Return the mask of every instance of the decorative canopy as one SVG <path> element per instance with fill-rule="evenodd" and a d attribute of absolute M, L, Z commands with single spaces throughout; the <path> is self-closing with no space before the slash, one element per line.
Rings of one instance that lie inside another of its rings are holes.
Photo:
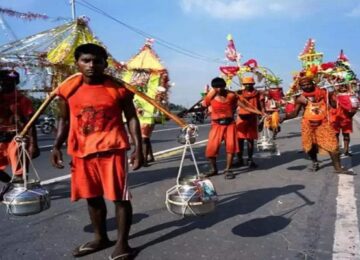
<path fill-rule="evenodd" d="M 153 49 L 152 48 L 153 40 L 149 39 L 148 39 L 145 44 L 136 55 L 131 58 L 126 64 L 126 68 L 129 70 L 140 70 L 161 71 L 165 70 L 165 68 L 161 63 L 160 59 Z"/>
<path fill-rule="evenodd" d="M 73 53 L 77 46 L 86 43 L 94 43 L 105 47 L 92 33 L 89 27 L 86 18 L 80 18 L 76 20 L 37 34 L 29 36 L 23 39 L 0 46 L 0 67 L 11 67 L 19 70 L 23 70 L 23 74 L 27 77 L 27 83 L 22 85 L 31 85 L 33 90 L 44 91 L 48 91 L 69 75 L 75 72 L 75 67 Z M 109 65 L 109 71 L 114 74 L 121 68 L 121 64 L 114 59 L 110 54 L 108 61 Z"/>

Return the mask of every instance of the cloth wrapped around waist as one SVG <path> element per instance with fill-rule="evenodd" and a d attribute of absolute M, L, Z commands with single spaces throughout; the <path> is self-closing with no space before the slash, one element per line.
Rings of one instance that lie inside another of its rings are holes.
<path fill-rule="evenodd" d="M 234 122 L 234 118 L 219 118 L 221 119 L 217 119 L 211 120 L 214 122 L 220 125 L 229 125 Z"/>

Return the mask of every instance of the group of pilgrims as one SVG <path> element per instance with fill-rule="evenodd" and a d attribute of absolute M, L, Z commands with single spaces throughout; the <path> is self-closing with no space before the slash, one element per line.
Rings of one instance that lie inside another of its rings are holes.
<path fill-rule="evenodd" d="M 118 227 L 118 238 L 114 250 L 109 259 L 132 259 L 139 252 L 128 245 L 128 239 L 132 216 L 132 208 L 129 198 L 127 182 L 127 151 L 131 148 L 128 133 L 131 137 L 134 150 L 130 159 L 134 170 L 138 169 L 147 161 L 153 161 L 155 157 L 147 158 L 148 135 L 142 132 L 145 128 L 140 125 L 133 101 L 134 95 L 113 77 L 105 74 L 108 55 L 105 49 L 97 44 L 87 43 L 77 47 L 74 55 L 77 68 L 79 72 L 69 77 L 57 88 L 56 93 L 59 98 L 59 116 L 56 136 L 51 154 L 51 164 L 56 168 L 64 168 L 62 146 L 66 141 L 68 153 L 71 157 L 71 200 L 87 199 L 90 218 L 94 229 L 95 240 L 82 244 L 74 249 L 73 256 L 77 257 L 86 255 L 115 245 L 108 238 L 106 230 L 106 207 L 104 198 L 114 202 Z M 262 127 L 273 131 L 272 139 L 275 139 L 280 130 L 280 124 L 286 120 L 296 118 L 302 110 L 301 131 L 302 145 L 312 162 L 310 168 L 313 172 L 319 170 L 318 153 L 325 150 L 330 156 L 336 174 L 355 174 L 341 165 L 339 143 L 339 134 L 343 135 L 345 155 L 351 156 L 349 146 L 352 129 L 352 119 L 360 105 L 356 93 L 358 89 L 358 81 L 348 81 L 340 77 L 333 81 L 333 90 L 319 86 L 315 76 L 303 71 L 295 78 L 298 91 L 285 101 L 281 88 L 277 86 L 261 91 L 256 88 L 256 82 L 252 74 L 241 77 L 241 89 L 237 91 L 230 90 L 225 79 L 221 77 L 214 77 L 211 82 L 211 89 L 205 94 L 201 104 L 210 113 L 211 125 L 205 153 L 210 163 L 210 171 L 204 174 L 209 177 L 219 174 L 217 163 L 220 147 L 224 141 L 226 149 L 226 165 L 223 172 L 226 179 L 236 178 L 232 168 L 246 166 L 253 169 L 258 166 L 253 157 L 256 143 L 259 135 L 259 122 L 263 123 Z M 14 140 L 16 134 L 26 123 L 34 112 L 30 99 L 16 89 L 20 79 L 19 73 L 12 68 L 0 68 L 0 181 L 9 184 L 23 180 L 22 169 L 17 160 L 17 146 Z M 39 154 L 35 127 L 32 127 L 26 139 L 26 145 L 31 158 L 37 158 Z M 12 185 L 5 185 L 1 193 L 1 198 L 10 189 Z M 13 176 L 8 175 L 4 170 L 11 164 Z M 247 158 L 243 152 L 246 143 Z M 122 114 L 126 119 L 126 129 Z"/>
<path fill-rule="evenodd" d="M 323 62 L 323 53 L 315 51 L 315 41 L 310 38 L 306 43 L 303 52 L 299 55 L 299 59 L 302 63 L 302 69 L 293 75 L 293 82 L 286 94 L 284 94 L 279 79 L 275 76 L 269 76 L 264 70 L 259 70 L 256 60 L 252 59 L 241 65 L 239 61 L 240 56 L 236 51 L 231 35 L 227 36 L 229 41 L 225 54 L 228 61 L 236 62 L 236 66 L 224 66 L 219 68 L 223 72 L 222 77 L 214 78 L 211 83 L 211 89 L 204 94 L 204 100 L 200 103 L 212 120 L 206 151 L 206 156 L 210 163 L 210 171 L 203 175 L 210 177 L 219 173 L 216 161 L 222 141 L 225 141 L 226 151 L 226 165 L 223 172 L 225 178 L 232 180 L 235 176 L 231 168 L 246 166 L 253 169 L 258 166 L 253 157 L 257 139 L 257 147 L 261 148 L 266 134 L 272 131 L 271 142 L 275 140 L 281 129 L 280 124 L 286 120 L 296 118 L 302 113 L 301 128 L 302 148 L 312 162 L 308 169 L 317 172 L 320 168 L 318 157 L 318 153 L 328 153 L 331 159 L 336 174 L 356 174 L 351 170 L 347 169 L 341 165 L 340 157 L 342 152 L 344 156 L 351 156 L 350 145 L 350 135 L 353 130 L 353 117 L 359 109 L 359 81 L 350 66 L 349 61 L 342 50 L 335 62 Z M 236 91 L 230 91 L 232 77 L 236 75 L 239 77 L 240 89 Z M 245 140 L 247 145 L 247 159 L 244 161 L 244 148 Z M 258 84 L 265 81 L 261 89 Z M 340 149 L 341 140 L 344 148 Z M 338 139 L 342 133 L 342 140 Z M 235 154 L 237 158 L 233 161 Z"/>
<path fill-rule="evenodd" d="M 225 178 L 232 180 L 235 176 L 231 169 L 235 167 L 241 167 L 247 165 L 250 169 L 258 166 L 253 157 L 255 146 L 255 140 L 258 139 L 259 131 L 266 128 L 273 132 L 272 139 L 275 140 L 280 129 L 280 124 L 286 120 L 296 118 L 302 110 L 301 133 L 303 150 L 307 153 L 312 162 L 309 168 L 312 171 L 318 171 L 320 167 L 317 155 L 321 152 L 327 152 L 331 158 L 335 173 L 342 174 L 354 174 L 354 172 L 342 167 L 340 159 L 339 136 L 342 132 L 344 145 L 343 154 L 351 157 L 350 146 L 350 134 L 353 130 L 353 117 L 359 107 L 359 101 L 353 90 L 357 88 L 357 82 L 347 82 L 340 80 L 335 85 L 334 91 L 317 86 L 314 78 L 302 73 L 297 79 L 299 90 L 290 100 L 285 101 L 284 96 L 279 87 L 270 88 L 264 91 L 260 91 L 255 88 L 255 79 L 250 76 L 241 78 L 243 89 L 236 91 L 227 90 L 225 79 L 218 77 L 213 79 L 211 83 L 212 87 L 203 100 L 202 105 L 208 109 L 211 120 L 211 124 L 206 151 L 206 156 L 210 163 L 210 171 L 204 175 L 210 177 L 219 173 L 216 161 L 222 141 L 226 144 L 226 166 L 223 172 Z M 245 140 L 247 145 L 247 159 L 244 161 L 244 146 Z M 233 162 L 234 155 L 238 158 Z"/>

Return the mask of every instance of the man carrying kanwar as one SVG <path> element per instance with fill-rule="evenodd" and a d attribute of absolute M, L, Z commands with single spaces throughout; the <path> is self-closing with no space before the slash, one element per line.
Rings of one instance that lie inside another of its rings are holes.
<path fill-rule="evenodd" d="M 282 121 L 297 117 L 302 107 L 304 110 L 301 127 L 302 145 L 304 150 L 309 156 L 312 161 L 312 165 L 308 168 L 312 171 L 318 171 L 320 167 L 317 157 L 318 151 L 325 151 L 329 153 L 336 174 L 354 174 L 354 172 L 348 170 L 341 166 L 339 147 L 335 132 L 328 119 L 328 104 L 329 100 L 326 90 L 318 87 L 315 83 L 312 78 L 306 76 L 302 76 L 298 78 L 298 83 L 302 91 L 300 95 L 295 98 L 295 108 L 293 112 L 281 118 L 281 123 Z"/>
<path fill-rule="evenodd" d="M 94 228 L 95 239 L 79 246 L 73 251 L 73 256 L 80 257 L 109 247 L 114 244 L 108 238 L 106 227 L 106 217 L 107 211 L 104 198 L 114 202 L 116 219 L 118 231 L 118 238 L 113 252 L 109 259 L 132 259 L 138 251 L 129 246 L 128 241 L 132 218 L 132 209 L 127 182 L 127 162 L 126 153 L 130 146 L 122 118 L 122 112 L 124 112 L 135 149 L 131 157 L 133 170 L 139 169 L 142 165 L 143 159 L 141 140 L 140 127 L 133 101 L 133 94 L 117 81 L 104 73 L 107 63 L 108 54 L 104 48 L 96 44 L 88 43 L 77 47 L 74 54 L 76 65 L 80 73 L 74 74 L 62 83 L 57 90 L 57 94 L 60 98 L 59 104 L 60 108 L 59 125 L 51 156 L 52 165 L 57 168 L 63 168 L 61 148 L 67 137 L 67 151 L 72 156 L 71 167 L 71 200 L 75 201 L 86 198 L 91 222 Z"/>
<path fill-rule="evenodd" d="M 226 89 L 226 83 L 224 79 L 217 77 L 212 80 L 211 83 L 212 88 L 205 97 L 202 103 L 203 107 L 210 107 L 211 111 L 211 128 L 209 134 L 206 150 L 206 156 L 209 160 L 211 169 L 210 172 L 205 174 L 206 177 L 214 176 L 218 174 L 218 170 L 216 161 L 222 141 L 225 141 L 226 149 L 226 166 L 224 170 L 224 175 L 226 179 L 232 179 L 236 177 L 231 170 L 233 156 L 238 150 L 236 135 L 236 127 L 234 119 L 234 114 L 238 103 L 238 99 L 235 93 Z"/>
<path fill-rule="evenodd" d="M 351 93 L 351 87 L 350 83 L 340 82 L 337 88 L 336 94 L 332 95 L 333 106 L 330 110 L 330 121 L 336 133 L 337 140 L 339 141 L 340 134 L 341 132 L 343 137 L 344 151 L 344 156 L 351 156 L 350 149 L 350 135 L 353 131 L 353 117 L 356 113 L 359 107 L 359 101 L 357 97 Z"/>
<path fill-rule="evenodd" d="M 16 88 L 20 81 L 20 77 L 18 72 L 12 69 L 1 68 L 0 71 L 0 181 L 6 183 L 1 192 L 0 193 L 0 201 L 3 201 L 3 195 L 8 191 L 11 186 L 10 181 L 15 182 L 22 181 L 22 166 L 18 158 L 19 149 L 14 139 L 18 130 L 21 130 L 34 112 L 31 100 L 27 97 L 19 92 Z M 38 147 L 36 131 L 35 127 L 31 127 L 29 136 L 26 136 L 26 146 L 30 157 L 35 158 L 39 156 L 40 152 Z M 13 177 L 9 176 L 5 171 L 7 165 L 11 165 Z"/>
<path fill-rule="evenodd" d="M 238 108 L 238 118 L 236 122 L 238 143 L 239 147 L 239 151 L 237 155 L 238 159 L 237 163 L 235 165 L 236 167 L 240 167 L 245 165 L 243 158 L 244 141 L 247 140 L 247 153 L 248 155 L 247 164 L 249 168 L 256 168 L 257 166 L 253 159 L 254 147 L 254 142 L 258 137 L 258 116 L 265 115 L 264 109 L 263 98 L 260 92 L 254 88 L 255 84 L 255 81 L 253 77 L 243 77 L 241 81 L 244 89 L 238 91 L 239 100 L 245 103 L 246 107 L 240 106 Z M 248 110 L 250 106 L 251 110 Z"/>

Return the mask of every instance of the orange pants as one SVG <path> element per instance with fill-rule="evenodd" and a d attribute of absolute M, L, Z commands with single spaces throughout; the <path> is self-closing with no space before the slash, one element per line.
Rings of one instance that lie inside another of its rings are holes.
<path fill-rule="evenodd" d="M 126 152 L 125 148 L 120 150 L 114 150 L 92 154 L 84 158 L 73 157 L 71 164 L 71 200 L 74 201 L 81 199 L 93 198 L 101 196 L 111 201 L 124 200 L 129 200 L 129 195 L 127 183 L 127 163 Z"/>
<path fill-rule="evenodd" d="M 206 149 L 206 156 L 207 158 L 212 157 L 216 157 L 218 154 L 222 141 L 225 141 L 226 149 L 226 153 L 231 153 L 233 154 L 238 152 L 239 151 L 237 139 L 236 134 L 236 127 L 235 123 L 231 123 L 230 125 L 220 125 L 214 122 L 213 122 L 209 133 L 208 142 Z"/>
<path fill-rule="evenodd" d="M 20 163 L 18 159 L 18 147 L 16 141 L 12 141 L 8 143 L 4 143 L 0 142 L 0 170 L 5 170 L 8 165 L 10 165 L 12 170 L 13 175 L 22 175 L 22 168 Z"/>
<path fill-rule="evenodd" d="M 244 119 L 243 119 L 239 117 L 238 118 L 236 122 L 237 132 L 237 138 L 242 139 L 257 139 L 258 137 L 258 128 L 257 123 L 258 125 L 257 115 L 249 115 L 248 118 Z"/>

